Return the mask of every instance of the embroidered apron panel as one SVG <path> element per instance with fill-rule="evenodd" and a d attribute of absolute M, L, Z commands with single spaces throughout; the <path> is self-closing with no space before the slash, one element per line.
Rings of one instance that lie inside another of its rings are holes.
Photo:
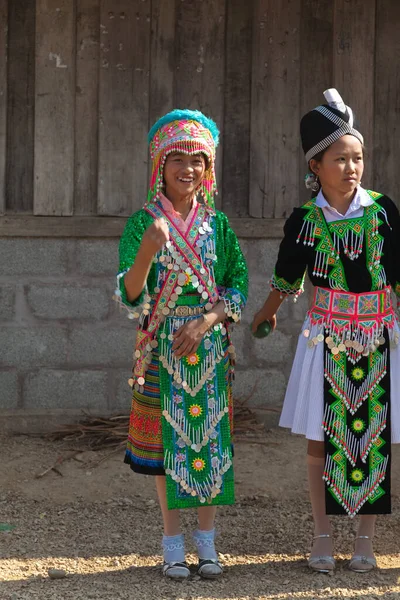
<path fill-rule="evenodd" d="M 391 512 L 390 483 L 391 431 L 390 426 L 390 345 L 398 342 L 395 330 L 396 318 L 392 308 L 389 287 L 379 291 L 358 294 L 316 287 L 314 298 L 314 303 L 308 314 L 311 328 L 319 327 L 319 333 L 311 337 L 310 330 L 305 329 L 302 334 L 309 338 L 307 346 L 311 349 L 323 341 L 324 347 L 324 414 L 323 423 L 326 459 L 324 477 L 327 485 L 326 502 L 328 514 L 347 514 L 352 517 L 358 514 L 383 514 Z"/>

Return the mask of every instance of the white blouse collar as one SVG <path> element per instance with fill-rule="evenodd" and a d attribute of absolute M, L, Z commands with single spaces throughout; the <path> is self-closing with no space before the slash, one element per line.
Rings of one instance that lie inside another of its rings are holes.
<path fill-rule="evenodd" d="M 369 206 L 373 204 L 374 200 L 370 197 L 366 190 L 360 186 L 358 186 L 357 191 L 345 215 L 343 215 L 337 211 L 337 209 L 331 206 L 324 196 L 322 189 L 319 192 L 315 200 L 316 205 L 322 208 L 330 209 L 329 210 L 342 216 L 347 216 L 352 213 L 363 207 Z"/>

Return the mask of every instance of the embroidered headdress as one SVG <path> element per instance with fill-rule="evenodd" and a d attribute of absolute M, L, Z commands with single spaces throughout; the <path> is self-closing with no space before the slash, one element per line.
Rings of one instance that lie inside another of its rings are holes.
<path fill-rule="evenodd" d="M 154 202 L 161 191 L 163 183 L 163 176 L 164 164 L 169 153 L 180 152 L 187 154 L 195 154 L 202 153 L 206 155 L 208 164 L 204 178 L 198 191 L 203 196 L 205 204 L 212 209 L 214 205 L 213 198 L 217 190 L 215 172 L 215 151 L 219 141 L 219 131 L 215 122 L 198 111 L 177 109 L 170 112 L 157 121 L 150 130 L 148 137 L 152 162 L 152 171 L 147 202 Z"/>
<path fill-rule="evenodd" d="M 360 132 L 354 128 L 354 118 L 352 109 L 345 105 L 339 93 L 335 88 L 325 90 L 324 94 L 327 104 L 318 106 L 303 116 L 300 125 L 300 131 L 303 148 L 307 162 L 313 158 L 343 136 L 349 134 L 355 136 L 363 145 L 363 137 Z"/>

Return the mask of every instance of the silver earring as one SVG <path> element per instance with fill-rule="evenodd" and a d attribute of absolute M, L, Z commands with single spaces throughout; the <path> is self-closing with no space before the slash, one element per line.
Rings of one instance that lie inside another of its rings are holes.
<path fill-rule="evenodd" d="M 305 184 L 306 188 L 311 190 L 315 192 L 319 191 L 320 185 L 318 177 L 313 173 L 307 173 L 305 177 Z"/>
<path fill-rule="evenodd" d="M 319 191 L 320 187 L 320 183 L 318 177 L 317 177 L 315 181 L 312 185 L 311 187 L 312 191 L 316 192 Z"/>

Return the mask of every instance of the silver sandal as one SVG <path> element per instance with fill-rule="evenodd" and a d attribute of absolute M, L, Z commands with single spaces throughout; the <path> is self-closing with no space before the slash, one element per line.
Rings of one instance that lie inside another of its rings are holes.
<path fill-rule="evenodd" d="M 369 572 L 377 567 L 377 562 L 375 557 L 370 557 L 363 555 L 358 555 L 354 554 L 351 559 L 348 566 L 350 570 L 359 573 L 364 573 Z M 358 536 L 354 539 L 370 539 L 370 536 Z"/>
<path fill-rule="evenodd" d="M 170 563 L 165 562 L 163 565 L 162 570 L 164 576 L 176 580 L 183 580 L 187 579 L 190 575 L 190 571 L 186 562 L 168 562 Z"/>
<path fill-rule="evenodd" d="M 317 572 L 324 573 L 328 573 L 333 571 L 335 567 L 335 560 L 333 556 L 325 555 L 327 556 L 320 556 L 310 557 L 308 560 L 308 564 L 309 568 Z M 328 534 L 322 534 L 313 537 L 313 540 L 320 538 L 328 538 L 332 537 Z"/>
<path fill-rule="evenodd" d="M 205 579 L 215 579 L 221 576 L 223 572 L 223 568 L 220 562 L 216 559 L 200 559 L 197 570 L 198 575 Z"/>

